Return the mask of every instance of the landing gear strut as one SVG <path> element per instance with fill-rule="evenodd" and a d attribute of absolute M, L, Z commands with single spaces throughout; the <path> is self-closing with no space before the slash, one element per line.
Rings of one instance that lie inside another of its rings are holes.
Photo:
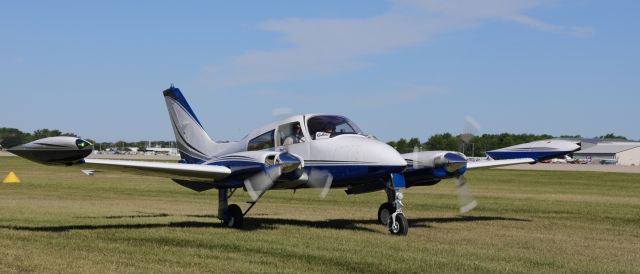
<path fill-rule="evenodd" d="M 223 221 L 223 224 L 229 227 L 241 229 L 243 225 L 244 220 L 244 215 L 241 209 L 238 205 L 234 204 L 228 205 L 228 200 L 233 193 L 229 194 L 229 189 L 220 188 L 218 194 L 218 218 Z"/>
<path fill-rule="evenodd" d="M 386 225 L 390 232 L 395 235 L 407 235 L 408 231 L 408 222 L 402 210 L 403 205 L 401 201 L 403 198 L 403 194 L 399 192 L 395 189 L 391 180 L 389 180 L 385 185 L 385 191 L 387 195 L 388 202 L 382 204 L 378 211 L 378 220 L 381 224 Z"/>

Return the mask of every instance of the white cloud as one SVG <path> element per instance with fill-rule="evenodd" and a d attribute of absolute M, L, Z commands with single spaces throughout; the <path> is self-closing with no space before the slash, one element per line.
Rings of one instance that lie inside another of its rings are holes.
<path fill-rule="evenodd" d="M 590 27 L 574 27 L 560 26 L 547 23 L 541 21 L 531 17 L 523 15 L 514 15 L 507 18 L 512 20 L 526 25 L 533 28 L 541 30 L 568 34 L 581 37 L 593 35 L 594 29 Z"/>
<path fill-rule="evenodd" d="M 591 34 L 593 29 L 586 27 L 570 27 L 553 25 L 525 15 L 525 12 L 541 4 L 541 0 L 395 0 L 388 11 L 380 15 L 362 19 L 311 19 L 291 18 L 267 21 L 259 24 L 258 28 L 268 31 L 282 33 L 284 40 L 290 43 L 291 47 L 272 50 L 255 50 L 236 57 L 226 64 L 212 66 L 204 69 L 207 81 L 216 86 L 227 86 L 313 77 L 359 69 L 369 66 L 362 57 L 393 51 L 401 48 L 423 43 L 440 33 L 471 27 L 490 19 L 506 20 L 516 22 L 536 29 L 582 36 Z"/>

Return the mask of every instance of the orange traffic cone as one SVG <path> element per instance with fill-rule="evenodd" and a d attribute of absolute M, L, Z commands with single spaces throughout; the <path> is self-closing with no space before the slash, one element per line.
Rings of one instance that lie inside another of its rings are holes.
<path fill-rule="evenodd" d="M 12 184 L 19 183 L 21 182 L 19 178 L 17 176 L 12 170 L 4 179 L 2 182 L 6 184 Z"/>

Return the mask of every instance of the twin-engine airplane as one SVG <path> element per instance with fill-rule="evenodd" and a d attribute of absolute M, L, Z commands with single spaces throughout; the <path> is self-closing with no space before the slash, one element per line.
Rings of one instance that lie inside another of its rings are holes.
<path fill-rule="evenodd" d="M 418 151 L 401 155 L 392 147 L 370 136 L 365 135 L 353 122 L 344 116 L 317 114 L 292 116 L 253 131 L 240 141 L 229 143 L 216 143 L 208 136 L 200 122 L 179 89 L 172 86 L 163 92 L 177 142 L 177 146 L 182 159 L 177 163 L 113 160 L 84 158 L 91 154 L 94 146 L 85 140 L 73 137 L 49 137 L 11 148 L 10 152 L 33 161 L 49 165 L 81 166 L 86 174 L 98 170 L 113 170 L 169 178 L 181 185 L 196 191 L 218 189 L 218 218 L 230 227 L 241 228 L 245 216 L 266 191 L 281 189 L 316 188 L 321 189 L 321 196 L 325 196 L 330 188 L 344 188 L 349 195 L 385 190 L 388 200 L 379 207 L 378 222 L 387 226 L 391 234 L 406 235 L 408 231 L 408 223 L 403 211 L 401 189 L 418 186 L 433 185 L 447 178 L 456 178 L 462 213 L 474 208 L 477 204 L 466 189 L 463 174 L 470 169 L 528 163 L 534 163 L 538 160 L 534 153 L 525 158 L 477 162 L 468 162 L 466 156 L 456 151 Z M 253 203 L 243 212 L 237 204 L 228 205 L 228 200 L 238 188 L 243 188 L 251 197 Z"/>

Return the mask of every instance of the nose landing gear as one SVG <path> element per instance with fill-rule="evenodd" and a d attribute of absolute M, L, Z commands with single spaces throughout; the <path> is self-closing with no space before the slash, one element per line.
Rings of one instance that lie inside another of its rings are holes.
<path fill-rule="evenodd" d="M 402 210 L 403 204 L 401 200 L 403 199 L 403 194 L 395 189 L 393 185 L 393 181 L 389 180 L 386 184 L 385 192 L 387 193 L 388 202 L 382 204 L 378 211 L 378 221 L 387 227 L 391 234 L 396 235 L 405 236 L 408 232 L 408 222 Z"/>
<path fill-rule="evenodd" d="M 396 210 L 396 209 L 391 203 L 387 202 L 388 203 L 384 203 L 379 207 L 378 214 L 378 222 L 381 224 L 386 226 L 388 223 L 389 219 L 391 216 Z"/>

